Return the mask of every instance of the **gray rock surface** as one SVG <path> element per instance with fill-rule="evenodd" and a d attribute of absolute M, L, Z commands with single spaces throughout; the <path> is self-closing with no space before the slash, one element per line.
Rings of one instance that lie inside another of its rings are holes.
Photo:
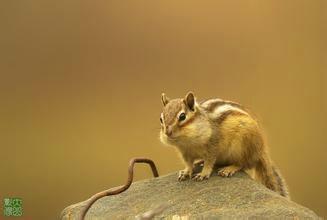
<path fill-rule="evenodd" d="M 214 175 L 207 181 L 199 182 L 195 182 L 191 180 L 183 182 L 177 182 L 177 172 L 156 178 L 140 181 L 133 183 L 128 190 L 118 195 L 103 198 L 94 203 L 88 212 L 85 219 L 135 219 L 135 216 L 151 210 L 163 209 L 163 211 L 154 217 L 157 219 L 320 219 L 313 211 L 298 204 L 288 200 L 269 190 L 260 184 L 251 179 L 247 174 L 240 172 L 229 178 L 225 178 Z M 83 202 L 67 207 L 62 213 L 62 219 L 77 219 L 85 202 Z"/>

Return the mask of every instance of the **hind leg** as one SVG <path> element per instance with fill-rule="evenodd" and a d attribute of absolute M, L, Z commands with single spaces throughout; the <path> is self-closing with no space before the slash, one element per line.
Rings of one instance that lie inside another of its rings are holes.
<path fill-rule="evenodd" d="M 230 177 L 240 170 L 241 170 L 241 167 L 234 165 L 229 165 L 231 166 L 227 166 L 222 168 L 218 171 L 218 175 L 222 176 L 223 177 Z"/>

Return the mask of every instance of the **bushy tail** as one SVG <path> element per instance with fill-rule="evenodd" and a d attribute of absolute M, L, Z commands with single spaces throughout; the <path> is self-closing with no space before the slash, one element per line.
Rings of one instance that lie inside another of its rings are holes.
<path fill-rule="evenodd" d="M 289 199 L 290 199 L 290 198 L 287 185 L 279 170 L 276 166 L 274 166 L 272 167 L 274 174 L 275 178 L 276 178 L 278 189 L 279 194 Z"/>
<path fill-rule="evenodd" d="M 271 165 L 272 164 L 269 160 L 268 158 L 263 158 L 258 161 L 256 168 L 256 175 L 257 177 L 262 183 L 264 185 L 268 188 L 274 191 L 287 198 L 289 198 L 289 194 L 288 193 L 286 184 L 279 171 L 276 167 Z"/>

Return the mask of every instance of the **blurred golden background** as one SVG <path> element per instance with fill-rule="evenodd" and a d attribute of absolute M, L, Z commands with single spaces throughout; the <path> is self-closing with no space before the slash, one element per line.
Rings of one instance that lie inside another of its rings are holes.
<path fill-rule="evenodd" d="M 321 216 L 327 217 L 326 169 L 327 163 L 326 111 L 327 107 L 326 28 L 326 1 L 292 0 L 244 1 L 201 1 L 196 2 L 164 1 L 10 1 L 5 0 L 0 3 L 0 91 L 1 104 L 0 109 L 0 150 L 0 197 L 23 197 L 24 219 L 57 219 L 62 209 L 69 205 L 86 199 L 96 192 L 125 183 L 129 158 L 137 156 L 144 156 L 154 159 L 161 175 L 183 168 L 173 148 L 163 146 L 158 140 L 161 105 L 160 96 L 163 91 L 170 97 L 183 97 L 188 90 L 193 90 L 199 99 L 217 97 L 237 101 L 249 107 L 259 116 L 268 136 L 272 158 L 280 168 L 289 185 L 292 200 L 312 209 Z M 136 169 L 136 179 L 152 177 L 147 166 L 139 165 Z"/>

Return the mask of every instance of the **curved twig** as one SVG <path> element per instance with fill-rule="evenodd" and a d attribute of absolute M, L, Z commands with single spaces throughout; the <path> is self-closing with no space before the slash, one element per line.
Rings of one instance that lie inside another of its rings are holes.
<path fill-rule="evenodd" d="M 150 165 L 154 177 L 158 177 L 159 175 L 156 167 L 154 162 L 152 160 L 145 158 L 132 158 L 129 163 L 128 172 L 128 178 L 126 184 L 114 190 L 110 189 L 100 192 L 92 196 L 91 198 L 87 200 L 87 204 L 86 205 L 81 212 L 80 219 L 80 220 L 84 220 L 85 216 L 86 216 L 87 212 L 94 203 L 99 199 L 105 196 L 115 195 L 120 193 L 128 189 L 132 183 L 133 179 L 133 174 L 134 164 L 137 163 L 146 163 Z"/>

